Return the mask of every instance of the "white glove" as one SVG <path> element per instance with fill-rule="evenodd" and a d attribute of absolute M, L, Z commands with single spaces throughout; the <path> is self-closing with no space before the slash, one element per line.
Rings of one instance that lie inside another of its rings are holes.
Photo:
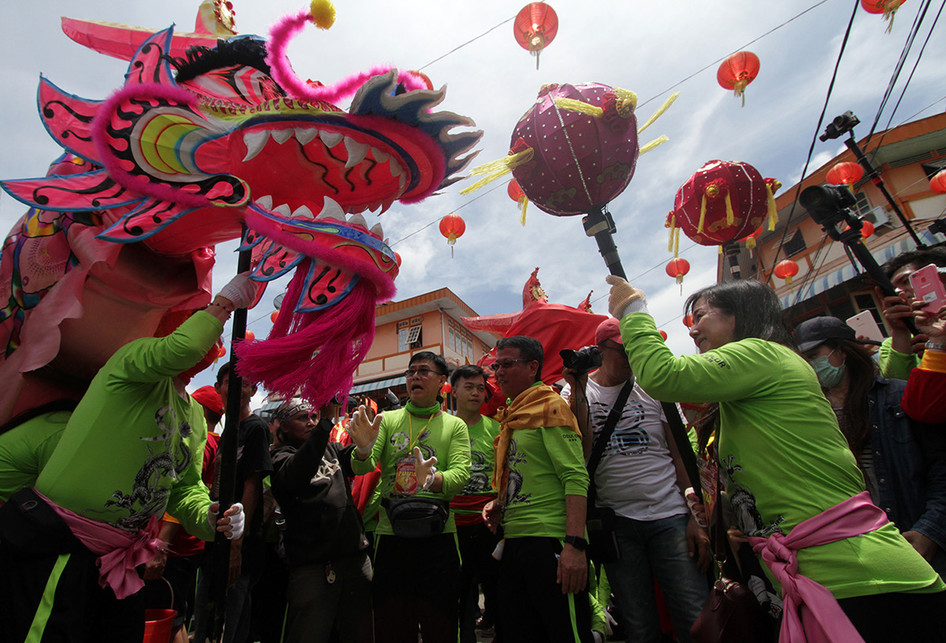
<path fill-rule="evenodd" d="M 252 304 L 255 300 L 258 289 L 258 284 L 249 279 L 250 272 L 248 271 L 239 274 L 232 278 L 220 291 L 217 295 L 231 301 L 235 308 L 245 308 Z"/>
<path fill-rule="evenodd" d="M 620 320 L 626 315 L 633 312 L 648 312 L 645 295 L 643 291 L 630 285 L 627 281 L 614 275 L 607 275 L 606 281 L 611 287 L 609 301 L 609 311 L 611 315 Z"/>
<path fill-rule="evenodd" d="M 222 518 L 217 519 L 217 514 L 219 510 L 219 503 L 215 502 L 211 504 L 208 516 L 208 521 L 217 531 L 224 532 L 228 540 L 238 539 L 242 536 L 244 531 L 245 517 L 242 504 L 238 502 L 233 504 L 227 511 Z"/>
<path fill-rule="evenodd" d="M 366 406 L 360 405 L 353 413 L 348 424 L 347 431 L 356 447 L 356 456 L 360 459 L 365 459 L 367 458 L 378 435 L 382 414 L 377 414 L 372 421 L 368 419 Z"/>
<path fill-rule="evenodd" d="M 415 471 L 418 481 L 423 480 L 420 487 L 424 490 L 429 490 L 433 483 L 437 470 L 435 466 L 437 459 L 434 455 L 430 459 L 424 460 L 420 447 L 414 447 L 413 453 L 415 460 Z"/>

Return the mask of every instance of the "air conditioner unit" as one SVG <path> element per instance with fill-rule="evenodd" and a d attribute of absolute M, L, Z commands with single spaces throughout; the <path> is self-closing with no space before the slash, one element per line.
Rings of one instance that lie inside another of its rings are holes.
<path fill-rule="evenodd" d="M 873 208 L 862 217 L 862 220 L 869 221 L 874 224 L 875 228 L 884 225 L 890 225 L 890 220 L 886 210 L 883 206 L 877 206 Z"/>

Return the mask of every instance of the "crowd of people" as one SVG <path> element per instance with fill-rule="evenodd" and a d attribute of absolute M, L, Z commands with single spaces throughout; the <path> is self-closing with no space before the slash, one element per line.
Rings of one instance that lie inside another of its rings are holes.
<path fill-rule="evenodd" d="M 879 296 L 890 335 L 878 348 L 835 317 L 815 317 L 789 329 L 774 291 L 758 281 L 732 281 L 700 290 L 685 302 L 697 355 L 674 356 L 658 332 L 643 292 L 618 277 L 609 276 L 611 317 L 597 328 L 593 368 L 565 368 L 563 389 L 542 383 L 544 348 L 534 337 L 501 338 L 488 371 L 471 364 L 450 369 L 441 354 L 414 352 L 405 373 L 408 396 L 381 410 L 369 402 L 343 413 L 335 404 L 317 410 L 300 398 L 284 399 L 266 420 L 251 412 L 252 382 L 242 383 L 234 505 L 218 516 L 221 463 L 216 432 L 234 368 L 220 367 L 215 386 L 185 393 L 190 376 L 209 364 L 224 322 L 232 311 L 255 300 L 255 286 L 238 275 L 207 308 L 185 319 L 169 318 L 159 337 L 133 341 L 110 358 L 78 405 L 55 405 L 16 419 L 0 438 L 0 641 L 141 641 L 145 606 L 175 608 L 172 640 L 392 642 L 471 643 L 486 631 L 498 642 L 601 642 L 618 628 L 627 641 L 699 640 L 701 613 L 721 570 L 746 582 L 764 609 L 770 640 L 946 641 L 939 615 L 946 604 L 946 309 L 926 310 L 909 289 L 908 274 L 932 262 L 946 270 L 946 252 L 911 252 L 886 265 L 898 296 Z M 227 550 L 226 605 L 215 605 L 223 578 L 214 570 Z M 678 403 L 697 412 L 683 428 Z M 442 391 L 449 379 L 454 408 L 445 408 Z M 230 537 L 228 548 L 213 542 L 215 531 Z M 908 317 L 921 333 L 910 335 Z"/>

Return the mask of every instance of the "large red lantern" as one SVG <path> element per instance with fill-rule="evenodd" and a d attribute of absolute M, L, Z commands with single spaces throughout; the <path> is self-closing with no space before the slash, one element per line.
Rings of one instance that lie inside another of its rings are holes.
<path fill-rule="evenodd" d="M 685 259 L 677 257 L 669 261 L 665 269 L 668 276 L 675 278 L 677 283 L 680 285 L 681 293 L 682 295 L 682 289 L 683 277 L 690 271 L 690 263 Z"/>
<path fill-rule="evenodd" d="M 518 182 L 514 179 L 512 179 L 507 186 L 507 192 L 510 198 L 518 203 L 521 211 L 520 218 L 521 225 L 525 226 L 526 218 L 526 210 L 528 203 L 528 199 L 522 190 Z"/>
<path fill-rule="evenodd" d="M 946 169 L 945 169 L 938 172 L 930 181 L 930 189 L 934 192 L 940 194 L 946 194 Z"/>
<path fill-rule="evenodd" d="M 789 258 L 778 263 L 775 267 L 773 272 L 774 276 L 785 280 L 787 285 L 792 285 L 792 278 L 797 275 L 799 271 L 799 267 L 797 263 Z"/>
<path fill-rule="evenodd" d="M 536 57 L 536 69 L 539 69 L 539 55 L 546 46 L 551 43 L 557 33 L 558 25 L 557 15 L 550 5 L 542 2 L 533 2 L 522 8 L 516 16 L 513 27 L 515 38 L 519 45 Z"/>
<path fill-rule="evenodd" d="M 440 232 L 447 240 L 448 244 L 451 248 L 451 257 L 453 257 L 453 247 L 457 239 L 465 233 L 465 221 L 458 215 L 454 214 L 450 214 L 443 217 L 440 222 L 439 227 Z"/>
<path fill-rule="evenodd" d="M 888 21 L 886 32 L 890 32 L 892 28 L 895 13 L 906 0 L 861 0 L 861 5 L 864 10 L 872 14 L 883 14 L 884 21 Z"/>
<path fill-rule="evenodd" d="M 853 162 L 841 162 L 834 165 L 826 174 L 826 182 L 830 184 L 838 184 L 851 185 L 861 180 L 864 174 L 864 170 L 860 164 Z"/>
<path fill-rule="evenodd" d="M 730 241 L 743 239 L 759 227 L 765 218 L 769 216 L 769 228 L 774 229 L 776 211 L 773 190 L 778 188 L 778 182 L 772 179 L 763 179 L 760 173 L 752 166 L 742 162 L 726 162 L 715 160 L 707 163 L 684 183 L 676 194 L 673 211 L 668 215 L 668 225 L 673 233 L 678 226 L 691 240 L 701 245 L 720 245 Z"/>
<path fill-rule="evenodd" d="M 741 97 L 743 107 L 745 103 L 744 92 L 746 86 L 754 80 L 758 74 L 760 67 L 760 60 L 753 52 L 743 51 L 731 55 L 719 66 L 717 73 L 717 82 L 725 89 L 733 89 L 735 97 Z"/>

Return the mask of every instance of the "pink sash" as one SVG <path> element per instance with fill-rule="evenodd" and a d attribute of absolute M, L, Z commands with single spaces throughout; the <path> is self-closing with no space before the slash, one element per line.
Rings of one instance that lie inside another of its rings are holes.
<path fill-rule="evenodd" d="M 54 503 L 37 491 L 38 495 L 49 504 L 84 546 L 99 557 L 96 562 L 99 569 L 99 584 L 103 587 L 110 587 L 118 599 L 123 599 L 139 591 L 145 584 L 134 568 L 153 559 L 156 551 L 164 544 L 157 538 L 160 520 L 158 516 L 152 516 L 146 528 L 134 533 L 124 531 L 106 523 L 89 519 L 79 515 Z"/>
<path fill-rule="evenodd" d="M 749 541 L 755 551 L 759 553 L 781 585 L 784 604 L 783 618 L 779 638 L 780 643 L 863 643 L 863 640 L 828 589 L 798 572 L 797 550 L 827 544 L 873 531 L 890 522 L 887 515 L 870 501 L 869 493 L 865 491 L 842 502 L 796 525 L 787 536 L 778 532 L 766 538 L 750 536 Z"/>

